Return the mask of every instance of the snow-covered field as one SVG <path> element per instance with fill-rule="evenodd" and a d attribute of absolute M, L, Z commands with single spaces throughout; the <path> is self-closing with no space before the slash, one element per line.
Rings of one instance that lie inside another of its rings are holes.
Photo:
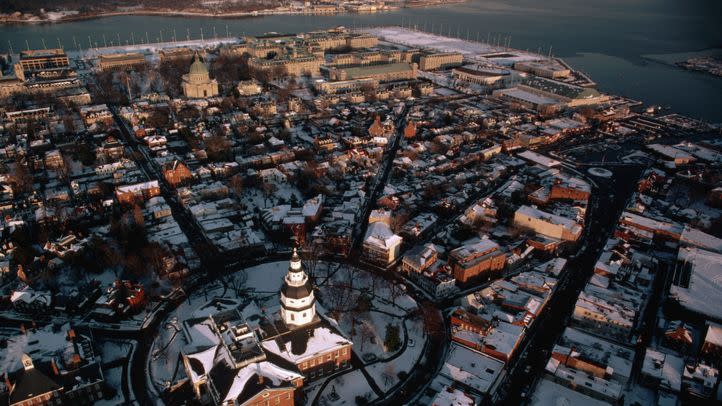
<path fill-rule="evenodd" d="M 363 31 L 377 36 L 381 39 L 390 43 L 440 52 L 460 52 L 465 58 L 477 60 L 481 62 L 496 62 L 501 65 L 508 65 L 514 62 L 538 60 L 543 57 L 533 53 L 492 45 L 485 43 L 446 36 L 394 26 L 388 26 L 365 29 Z M 482 55 L 501 52 L 513 54 L 503 58 L 483 58 Z M 476 33 L 472 36 L 476 39 Z"/>
<path fill-rule="evenodd" d="M 356 405 L 356 397 L 360 396 L 364 397 L 368 400 L 372 400 L 376 398 L 375 394 L 369 386 L 368 382 L 363 374 L 360 370 L 356 370 L 338 377 L 329 382 L 319 399 L 319 405 Z"/>

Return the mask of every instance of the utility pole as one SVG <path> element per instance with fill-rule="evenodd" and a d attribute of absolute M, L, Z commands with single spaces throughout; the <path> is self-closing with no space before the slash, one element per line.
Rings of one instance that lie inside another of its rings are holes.
<path fill-rule="evenodd" d="M 11 56 L 14 53 L 13 50 L 12 44 L 10 40 L 8 40 L 8 44 L 10 53 Z"/>
<path fill-rule="evenodd" d="M 134 37 L 134 33 L 132 31 L 131 34 L 131 39 L 132 45 L 135 45 Z"/>
<path fill-rule="evenodd" d="M 41 38 L 42 46 L 43 44 L 43 49 L 47 49 L 44 38 Z"/>
<path fill-rule="evenodd" d="M 103 35 L 103 41 L 104 47 L 107 47 L 106 35 L 104 33 Z"/>

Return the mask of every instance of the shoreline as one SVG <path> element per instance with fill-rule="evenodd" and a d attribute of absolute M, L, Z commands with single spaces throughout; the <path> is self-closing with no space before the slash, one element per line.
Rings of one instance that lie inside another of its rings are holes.
<path fill-rule="evenodd" d="M 443 3 L 414 4 L 406 6 L 388 6 L 389 8 L 366 12 L 351 12 L 347 10 L 338 10 L 333 12 L 308 10 L 279 10 L 269 9 L 254 11 L 243 11 L 223 13 L 196 11 L 184 11 L 141 9 L 136 10 L 106 11 L 88 14 L 77 14 L 69 15 L 56 19 L 30 19 L 8 18 L 0 21 L 0 25 L 44 25 L 65 23 L 122 16 L 154 16 L 187 18 L 198 17 L 203 18 L 236 19 L 282 15 L 336 15 L 373 14 L 386 13 L 403 9 L 426 8 L 440 7 L 450 4 L 462 4 L 467 0 L 454 0 Z"/>

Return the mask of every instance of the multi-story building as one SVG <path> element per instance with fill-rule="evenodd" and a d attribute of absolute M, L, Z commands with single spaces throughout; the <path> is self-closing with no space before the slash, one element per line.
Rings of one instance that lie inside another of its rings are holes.
<path fill-rule="evenodd" d="M 530 206 L 522 206 L 515 212 L 514 219 L 514 225 L 518 227 L 527 228 L 545 236 L 565 241 L 574 241 L 578 240 L 582 232 L 582 226 L 573 220 L 546 212 Z"/>
<path fill-rule="evenodd" d="M 70 66 L 69 58 L 63 49 L 49 49 L 45 50 L 31 50 L 21 51 L 19 63 L 24 72 L 32 72 L 50 69 L 61 68 L 66 68 Z"/>
<path fill-rule="evenodd" d="M 118 202 L 122 204 L 132 204 L 138 201 L 144 201 L 156 196 L 160 195 L 160 188 L 157 180 L 145 182 L 136 184 L 120 186 L 117 187 L 115 192 Z"/>
<path fill-rule="evenodd" d="M 457 67 L 452 70 L 452 77 L 456 80 L 482 86 L 493 86 L 502 84 L 505 79 L 509 76 L 509 72 L 503 70 L 484 68 L 476 66 L 466 66 L 462 67 Z"/>
<path fill-rule="evenodd" d="M 572 71 L 568 68 L 555 61 L 523 61 L 514 63 L 513 68 L 520 71 L 531 73 L 535 75 L 550 79 L 562 79 L 570 76 Z"/>
<path fill-rule="evenodd" d="M 701 349 L 701 355 L 707 359 L 719 363 L 722 359 L 722 326 L 712 322 L 707 322 L 707 331 Z"/>
<path fill-rule="evenodd" d="M 106 104 L 99 104 L 101 105 L 85 106 L 80 109 L 80 115 L 83 121 L 86 126 L 90 126 L 96 123 L 102 123 L 106 125 L 112 125 L 113 121 L 113 116 L 110 110 Z"/>
<path fill-rule="evenodd" d="M 175 187 L 186 182 L 194 177 L 187 166 L 182 161 L 174 160 L 173 162 L 165 165 L 163 169 L 163 175 L 167 182 L 173 187 Z"/>
<path fill-rule="evenodd" d="M 371 79 L 375 79 L 381 82 L 385 82 L 417 79 L 417 65 L 414 63 L 400 62 L 392 63 L 351 67 L 341 68 L 329 67 L 328 72 L 330 80 L 345 80 L 362 79 L 366 78 Z"/>
<path fill-rule="evenodd" d="M 463 55 L 457 52 L 446 52 L 444 53 L 434 53 L 420 56 L 419 61 L 419 69 L 424 71 L 442 69 L 460 66 L 463 64 Z"/>
<path fill-rule="evenodd" d="M 386 223 L 380 222 L 375 222 L 369 225 L 363 244 L 363 251 L 364 259 L 370 263 L 384 268 L 388 267 L 397 261 L 400 253 L 400 249 L 402 241 L 402 237 L 394 234 Z"/>
<path fill-rule="evenodd" d="M 379 85 L 379 81 L 371 78 L 364 78 L 360 79 L 335 81 L 320 80 L 314 83 L 314 85 L 321 93 L 332 94 L 370 90 L 377 89 Z"/>
<path fill-rule="evenodd" d="M 308 53 L 299 53 L 294 47 L 288 54 L 282 54 L 270 59 L 263 57 L 254 57 L 249 60 L 249 67 L 256 70 L 270 72 L 274 73 L 278 70 L 289 76 L 300 76 L 305 75 L 318 76 L 320 73 L 320 68 L 323 61 L 323 57 Z"/>
<path fill-rule="evenodd" d="M 451 251 L 449 255 L 449 261 L 454 273 L 455 279 L 461 283 L 466 283 L 483 275 L 483 273 L 490 271 L 497 271 L 504 268 L 506 261 L 506 254 L 497 243 L 489 239 L 485 239 L 475 243 L 462 246 Z"/>
<path fill-rule="evenodd" d="M 93 404 L 103 398 L 104 380 L 99 361 L 94 355 L 92 337 L 89 330 L 65 324 L 54 328 L 50 326 L 30 330 L 9 339 L 5 351 L 11 348 L 16 352 L 3 354 L 0 349 L 0 357 L 4 360 L 5 388 L 8 392 L 4 403 L 13 406 L 77 404 L 82 405 Z"/>
<path fill-rule="evenodd" d="M 426 244 L 417 246 L 410 250 L 408 252 L 403 258 L 401 268 L 402 272 L 408 275 L 414 273 L 422 273 L 437 262 L 438 254 L 435 246 L 432 243 Z"/>
<path fill-rule="evenodd" d="M 115 54 L 101 55 L 98 62 L 98 68 L 103 71 L 109 70 L 133 68 L 132 67 L 145 64 L 146 62 L 144 55 L 140 53 L 124 53 L 120 54 Z"/>

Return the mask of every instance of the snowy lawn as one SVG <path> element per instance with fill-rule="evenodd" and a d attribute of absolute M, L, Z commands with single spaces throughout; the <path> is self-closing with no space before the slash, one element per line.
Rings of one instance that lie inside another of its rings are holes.
<path fill-rule="evenodd" d="M 360 396 L 364 397 L 368 400 L 373 400 L 376 396 L 361 371 L 357 370 L 333 379 L 326 387 L 319 399 L 319 405 L 356 405 L 356 397 Z"/>

